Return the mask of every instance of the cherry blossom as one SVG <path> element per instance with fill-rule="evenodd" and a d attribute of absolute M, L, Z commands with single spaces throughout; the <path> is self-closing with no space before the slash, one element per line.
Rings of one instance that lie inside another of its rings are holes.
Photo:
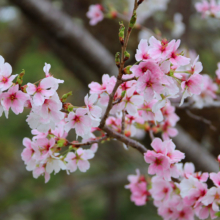
<path fill-rule="evenodd" d="M 93 151 L 89 150 L 85 150 L 81 148 L 78 148 L 75 153 L 71 152 L 68 153 L 65 159 L 65 160 L 67 163 L 67 171 L 74 172 L 75 172 L 78 167 L 81 172 L 85 172 L 89 169 L 90 165 L 90 162 L 89 164 L 88 160 L 93 158 L 94 156 L 94 155 Z"/>
<path fill-rule="evenodd" d="M 102 111 L 102 109 L 98 106 L 94 104 L 97 102 L 98 96 L 97 94 L 93 94 L 89 96 L 91 97 L 88 97 L 88 94 L 87 94 L 84 99 L 84 103 L 85 102 L 88 113 L 88 115 L 89 115 L 91 119 L 99 119 L 101 115 Z"/>
<path fill-rule="evenodd" d="M 48 89 L 52 87 L 54 83 L 51 77 L 47 77 L 49 78 L 45 78 L 41 81 L 40 82 L 38 86 L 35 85 L 30 83 L 27 84 L 27 92 L 29 95 L 33 95 L 33 101 L 36 106 L 39 106 L 43 104 L 45 100 L 45 98 L 49 98 L 49 97 L 54 95 L 55 91 L 54 89 Z"/>
<path fill-rule="evenodd" d="M 149 54 L 148 53 L 149 48 L 148 43 L 148 42 L 149 41 L 145 40 L 142 39 L 139 44 L 138 47 L 135 57 L 137 61 L 145 61 L 149 59 L 151 59 Z"/>
<path fill-rule="evenodd" d="M 175 40 L 173 40 L 170 42 L 169 42 L 165 39 L 164 39 L 161 41 L 157 40 L 156 38 L 152 36 L 149 40 L 150 46 L 149 52 L 150 56 L 154 59 L 164 59 L 164 60 L 169 56 L 171 55 L 173 48 L 175 44 Z"/>
<path fill-rule="evenodd" d="M 68 132 L 70 129 L 75 128 L 75 129 L 77 136 L 82 136 L 82 137 L 86 135 L 90 132 L 91 120 L 89 116 L 87 114 L 86 116 L 87 110 L 88 109 L 78 108 L 74 114 L 74 112 L 70 112 L 68 116 L 68 118 L 66 118 L 66 121 L 67 123 L 65 127 L 66 131 Z"/>
<path fill-rule="evenodd" d="M 99 4 L 95 4 L 97 5 L 90 5 L 89 10 L 86 15 L 87 15 L 87 16 L 90 20 L 90 25 L 96 25 L 96 24 L 104 19 L 104 15 L 102 11 L 103 9 L 103 7 Z"/>
<path fill-rule="evenodd" d="M 11 108 L 12 110 L 16 115 L 23 112 L 24 108 L 25 101 L 26 102 L 29 98 L 29 96 L 21 91 L 19 91 L 19 86 L 17 85 L 13 85 L 8 91 L 8 92 L 2 94 L 3 99 L 2 102 L 3 105 L 7 112 Z"/>
<path fill-rule="evenodd" d="M 4 63 L 4 59 L 1 55 L 0 71 L 0 90 L 3 91 L 7 90 L 8 88 L 12 86 L 13 82 L 13 81 L 17 75 L 18 74 L 14 75 L 11 75 L 12 71 L 12 68 L 10 64 L 8 63 Z"/>

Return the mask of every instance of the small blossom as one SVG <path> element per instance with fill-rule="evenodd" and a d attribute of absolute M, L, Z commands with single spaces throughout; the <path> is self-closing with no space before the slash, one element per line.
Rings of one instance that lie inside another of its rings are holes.
<path fill-rule="evenodd" d="M 85 150 L 81 148 L 79 148 L 75 153 L 71 152 L 68 153 L 65 159 L 65 160 L 67 163 L 66 168 L 67 166 L 67 170 L 71 172 L 75 172 L 77 170 L 77 166 L 81 172 L 86 172 L 90 167 L 90 162 L 89 164 L 88 160 L 93 158 L 94 157 L 94 153 L 90 150 Z"/>
<path fill-rule="evenodd" d="M 95 4 L 97 5 L 91 5 L 89 6 L 89 10 L 86 15 L 87 15 L 87 16 L 90 20 L 90 25 L 96 25 L 96 24 L 104 19 L 104 15 L 102 11 L 103 9 L 103 7 L 99 4 Z"/>

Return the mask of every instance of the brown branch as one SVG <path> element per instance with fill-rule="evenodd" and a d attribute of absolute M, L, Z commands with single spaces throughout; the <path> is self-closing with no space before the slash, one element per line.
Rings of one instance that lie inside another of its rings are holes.
<path fill-rule="evenodd" d="M 132 32 L 132 28 L 128 27 L 125 39 L 125 43 L 122 45 L 121 54 L 120 66 L 118 74 L 116 83 L 112 92 L 109 97 L 109 100 L 107 108 L 103 117 L 100 123 L 100 126 L 98 126 L 102 129 L 104 127 L 105 123 L 110 111 L 112 108 L 114 96 L 119 86 L 123 83 L 122 78 L 123 74 L 123 70 L 125 62 L 124 57 L 124 53 L 126 50 L 130 36 L 131 32 Z M 137 0 L 135 0 L 134 2 L 134 6 L 133 15 L 134 13 L 138 7 Z"/>
<path fill-rule="evenodd" d="M 134 80 L 138 80 L 137 79 L 136 77 L 131 77 L 133 78 L 126 79 L 122 79 L 123 84 L 125 82 L 126 82 Z"/>
<path fill-rule="evenodd" d="M 112 92 L 109 96 L 109 100 L 108 105 L 106 109 L 105 113 L 100 123 L 99 129 L 100 128 L 102 129 L 105 125 L 105 123 L 110 111 L 112 108 L 114 96 L 119 86 L 121 85 L 122 81 L 119 79 L 117 79 L 116 83 Z"/>
<path fill-rule="evenodd" d="M 122 97 L 116 100 L 116 101 L 111 104 L 114 105 L 115 105 L 121 102 L 122 101 Z"/>
<path fill-rule="evenodd" d="M 95 143 L 98 143 L 108 138 L 108 135 L 106 135 L 102 137 L 94 140 L 89 141 L 82 143 L 78 143 L 70 142 L 67 144 L 73 145 L 79 147 L 77 146 L 82 146 L 91 145 Z"/>
<path fill-rule="evenodd" d="M 120 141 L 129 146 L 136 149 L 137 150 L 141 153 L 143 154 L 147 151 L 147 147 L 146 149 L 145 146 L 138 142 L 119 133 L 115 131 L 109 127 L 107 126 L 105 126 L 101 129 L 104 131 L 109 135 L 109 137 L 115 138 L 119 141 Z"/>
<path fill-rule="evenodd" d="M 210 126 L 210 129 L 214 130 L 215 131 L 216 131 L 216 127 L 211 124 L 213 123 L 209 120 L 197 115 L 193 114 L 190 110 L 186 110 L 187 115 L 196 120 L 201 121 L 206 124 Z"/>

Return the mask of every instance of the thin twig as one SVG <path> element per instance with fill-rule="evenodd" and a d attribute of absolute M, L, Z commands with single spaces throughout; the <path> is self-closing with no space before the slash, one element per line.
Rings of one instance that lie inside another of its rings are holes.
<path fill-rule="evenodd" d="M 111 104 L 114 105 L 115 105 L 121 102 L 122 101 L 122 97 L 116 100 L 116 101 Z"/>
<path fill-rule="evenodd" d="M 98 143 L 108 138 L 108 134 L 98 139 L 93 140 L 82 143 L 78 143 L 70 142 L 67 144 L 72 145 L 79 147 L 77 146 L 82 146 L 91 145 L 95 143 Z"/>
<path fill-rule="evenodd" d="M 120 66 L 116 83 L 112 92 L 109 96 L 109 100 L 108 105 L 106 109 L 105 113 L 100 123 L 99 129 L 100 128 L 102 129 L 105 125 L 105 123 L 113 104 L 114 96 L 119 86 L 123 83 L 122 79 L 123 73 L 124 63 L 125 65 L 124 57 L 124 53 L 126 50 L 128 43 L 129 39 L 132 29 L 133 28 L 129 28 L 128 27 L 127 32 L 125 39 L 125 43 L 122 46 L 121 53 L 121 57 Z M 138 7 L 137 0 L 135 0 L 134 4 L 134 8 L 133 13 L 134 15 L 134 13 Z"/>
<path fill-rule="evenodd" d="M 210 126 L 210 129 L 214 130 L 215 131 L 216 131 L 216 127 L 211 124 L 213 123 L 209 120 L 197 115 L 193 114 L 190 110 L 186 110 L 187 115 L 196 120 L 201 121 L 206 124 Z"/>
<path fill-rule="evenodd" d="M 69 111 L 63 108 L 59 111 L 66 113 L 69 113 Z"/>
<path fill-rule="evenodd" d="M 160 41 L 162 39 L 161 36 L 160 36 L 152 31 L 152 30 L 140 24 L 137 24 L 136 27 L 138 29 L 144 30 L 150 33 L 151 35 L 157 37 Z M 125 15 L 118 13 L 117 12 L 117 16 L 119 19 L 123 19 L 125 21 L 129 22 L 129 18 Z"/>
<path fill-rule="evenodd" d="M 134 80 L 138 80 L 137 79 L 136 77 L 131 77 L 133 78 L 126 79 L 122 79 L 123 83 L 126 82 Z"/>

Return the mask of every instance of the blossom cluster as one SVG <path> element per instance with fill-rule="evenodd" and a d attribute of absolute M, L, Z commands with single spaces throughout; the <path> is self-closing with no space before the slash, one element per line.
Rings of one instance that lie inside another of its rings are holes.
<path fill-rule="evenodd" d="M 199 2 L 195 4 L 195 7 L 198 12 L 202 13 L 202 17 L 204 18 L 210 16 L 214 17 L 219 18 L 220 14 L 220 4 L 214 0 L 210 0 L 210 2 L 206 0 L 201 1 L 203 2 Z"/>
<path fill-rule="evenodd" d="M 147 181 L 145 177 L 140 175 L 140 171 L 137 169 L 136 171 L 136 175 L 130 175 L 128 176 L 129 184 L 125 186 L 126 189 L 130 189 L 131 193 L 131 201 L 132 201 L 136 204 L 134 205 L 140 206 L 146 204 L 146 203 L 148 200 L 148 198 L 150 195 L 149 191 L 147 189 Z"/>
<path fill-rule="evenodd" d="M 113 106 L 110 113 L 113 115 L 107 119 L 107 124 L 119 132 L 121 128 L 122 115 L 121 112 L 125 110 L 126 114 L 125 120 L 126 122 L 126 135 L 134 137 L 136 132 L 139 137 L 140 129 L 148 132 L 151 130 L 156 134 L 161 132 L 164 140 L 168 139 L 177 135 L 177 131 L 175 126 L 179 118 L 175 113 L 175 107 L 171 105 L 171 100 L 181 98 L 181 106 L 187 97 L 195 98 L 193 102 L 200 108 L 214 103 L 218 86 L 211 79 L 208 81 L 203 79 L 207 77 L 200 74 L 203 68 L 197 56 L 193 62 L 179 50 L 180 40 L 167 41 L 166 39 L 159 41 L 155 37 L 151 37 L 149 41 L 141 39 L 135 56 L 137 63 L 124 69 L 123 83 L 119 87 L 114 95 Z M 102 84 L 92 82 L 89 86 L 91 94 L 98 93 L 98 105 L 102 108 L 104 112 L 108 104 L 109 96 L 113 90 L 116 81 L 116 77 L 105 74 L 102 79 Z M 204 82 L 207 85 L 203 87 Z"/>
<path fill-rule="evenodd" d="M 171 140 L 162 142 L 160 138 L 155 138 L 152 143 L 153 151 L 148 150 L 144 155 L 145 161 L 150 164 L 148 171 L 149 174 L 156 174 L 152 178 L 150 183 L 147 182 L 145 177 L 141 175 L 138 169 L 136 175 L 129 175 L 128 180 L 131 184 L 124 186 L 132 191 L 131 199 L 137 206 L 145 205 L 148 200 L 152 198 L 156 207 L 158 208 L 158 213 L 163 219 L 178 220 L 193 220 L 195 215 L 200 219 L 206 219 L 210 216 L 211 220 L 217 218 L 217 213 L 219 212 L 220 198 L 220 172 L 216 173 L 210 173 L 195 172 L 195 166 L 191 163 L 185 163 L 185 165 L 179 162 L 184 158 L 184 154 L 177 150 L 175 150 L 175 146 Z M 208 188 L 207 181 L 209 177 L 215 186 Z"/>
<path fill-rule="evenodd" d="M 172 161 L 168 155 L 178 153 L 174 148 L 172 143 L 168 138 L 176 136 L 178 132 L 175 126 L 179 118 L 176 114 L 173 104 L 173 100 L 181 99 L 180 104 L 183 104 L 185 98 L 189 98 L 193 99 L 193 105 L 201 108 L 205 106 L 220 104 L 215 100 L 219 82 L 219 70 L 216 71 L 217 77 L 214 83 L 208 75 L 201 75 L 202 68 L 202 64 L 198 61 L 198 57 L 193 61 L 179 50 L 180 40 L 167 41 L 166 39 L 158 40 L 152 36 L 149 41 L 145 40 L 141 40 L 135 56 L 137 62 L 133 65 L 124 67 L 122 81 L 114 94 L 112 106 L 110 113 L 106 120 L 106 125 L 115 131 L 123 134 L 127 137 L 131 137 L 142 138 L 146 133 L 162 134 L 163 140 L 166 140 L 166 150 L 162 151 L 165 155 L 160 155 L 158 160 L 162 163 L 164 168 L 162 177 L 168 179 L 175 176 L 176 169 L 174 165 L 177 161 Z M 50 174 L 54 171 L 56 173 L 61 170 L 66 170 L 67 173 L 75 171 L 78 166 L 81 171 L 86 171 L 89 167 L 88 159 L 91 159 L 95 155 L 91 154 L 97 149 L 97 143 L 85 144 L 86 142 L 98 140 L 97 132 L 100 132 L 99 125 L 109 103 L 110 96 L 116 84 L 117 80 L 116 76 L 103 75 L 101 84 L 95 82 L 89 83 L 90 93 L 84 97 L 85 106 L 78 107 L 66 102 L 67 94 L 60 98 L 57 92 L 59 85 L 64 81 L 54 78 L 50 72 L 51 65 L 46 63 L 43 69 L 45 74 L 44 78 L 35 83 L 28 83 L 22 86 L 19 80 L 20 74 L 14 84 L 13 81 L 17 75 L 11 75 L 12 69 L 10 65 L 4 62 L 3 57 L 2 60 L 0 77 L 1 81 L 1 112 L 4 111 L 7 117 L 10 107 L 15 114 L 23 112 L 24 107 L 31 109 L 26 121 L 32 130 L 32 132 L 35 136 L 31 140 L 26 138 L 24 144 L 25 148 L 22 157 L 26 165 L 28 170 L 33 171 L 34 178 L 43 174 L 48 182 Z M 152 155 L 144 159 L 148 162 L 155 159 L 158 152 L 148 151 L 146 155 Z M 67 140 L 68 134 L 73 129 L 76 135 L 76 141 L 71 142 Z M 92 145 L 91 152 L 84 157 L 84 153 L 81 146 Z M 75 165 L 69 165 L 71 158 L 75 161 Z M 85 167 L 79 165 L 84 159 L 88 162 L 84 163 Z M 101 132 L 101 137 L 106 134 Z M 149 173 L 154 174 L 153 169 Z M 77 141 L 79 137 L 81 141 Z"/>
<path fill-rule="evenodd" d="M 33 135 L 32 139 L 27 138 L 23 140 L 24 149 L 21 155 L 28 171 L 32 171 L 35 179 L 42 175 L 47 183 L 52 173 L 57 173 L 63 170 L 68 174 L 77 170 L 85 173 L 90 167 L 89 160 L 93 158 L 98 146 L 98 142 L 113 138 L 103 127 L 107 126 L 111 133 L 120 134 L 124 139 L 129 140 L 134 137 L 138 139 L 149 133 L 152 139 L 152 150 L 147 150 L 144 154 L 144 159 L 149 165 L 148 174 L 155 175 L 149 184 L 147 179 L 138 172 L 128 177 L 130 183 L 125 187 L 131 190 L 131 200 L 137 205 L 144 205 L 152 197 L 160 215 L 165 219 L 187 219 L 191 220 L 195 215 L 202 219 L 206 218 L 210 214 L 212 219 L 219 210 L 220 198 L 220 173 L 196 173 L 193 164 L 180 164 L 181 160 L 185 158 L 185 154 L 177 150 L 175 145 L 170 138 L 176 136 L 178 132 L 175 127 L 179 118 L 175 112 L 175 106 L 187 104 L 199 108 L 220 104 L 217 98 L 220 82 L 220 63 L 216 72 L 217 79 L 213 80 L 207 75 L 201 74 L 203 67 L 198 55 L 192 58 L 180 50 L 180 40 L 158 40 L 153 36 L 148 40 L 141 40 L 139 44 L 135 55 L 136 63 L 129 66 L 120 65 L 126 61 L 116 57 L 116 64 L 119 68 L 120 73 L 118 77 L 103 74 L 102 83 L 92 82 L 88 85 L 90 91 L 84 98 L 84 106 L 76 106 L 66 102 L 70 93 L 65 94 L 60 98 L 57 91 L 59 87 L 64 81 L 56 78 L 50 73 L 51 65 L 46 63 L 43 69 L 45 76 L 37 82 L 24 85 L 22 80 L 24 73 L 17 75 L 12 75 L 12 67 L 0 56 L 0 115 L 4 112 L 7 118 L 10 109 L 16 114 L 22 113 L 25 107 L 30 110 L 26 120 L 31 129 Z M 92 7 L 87 15 L 92 19 L 91 24 L 95 24 L 103 18 L 103 8 L 99 5 Z M 216 186 L 208 189 L 206 182 L 209 176 Z M 70 131 L 75 131 L 76 138 L 72 141 L 68 140 Z M 154 138 L 154 134 L 161 135 L 162 139 Z M 125 58 L 131 56 L 125 50 Z M 16 83 L 12 81 L 17 77 Z"/>

